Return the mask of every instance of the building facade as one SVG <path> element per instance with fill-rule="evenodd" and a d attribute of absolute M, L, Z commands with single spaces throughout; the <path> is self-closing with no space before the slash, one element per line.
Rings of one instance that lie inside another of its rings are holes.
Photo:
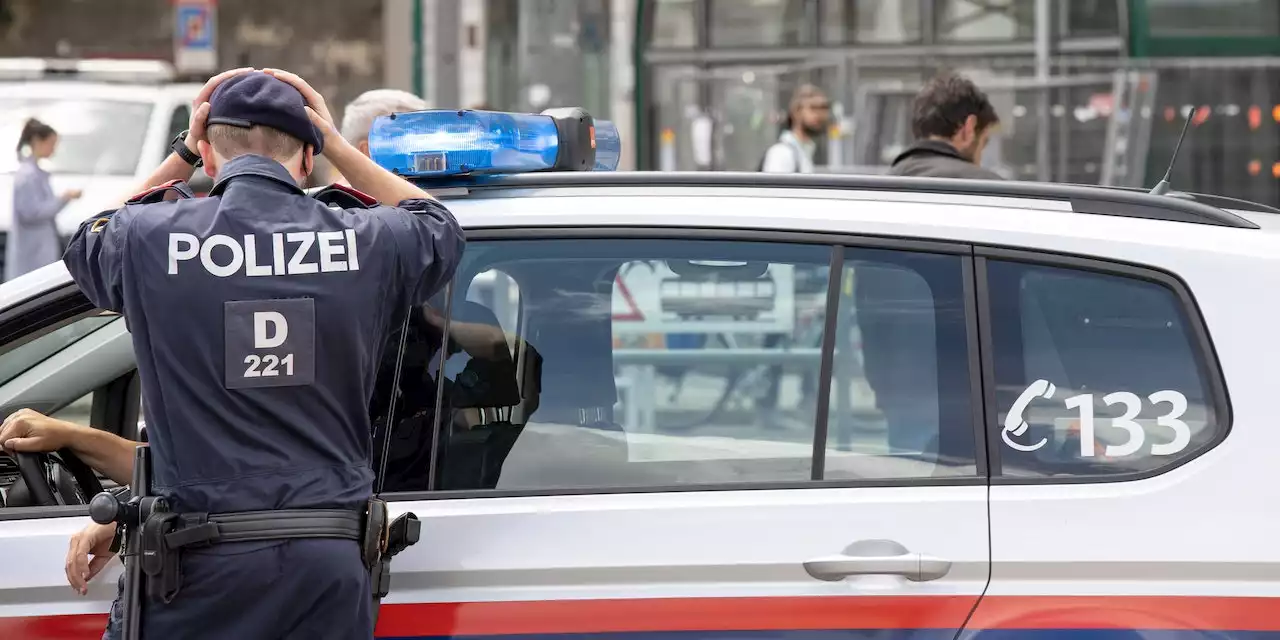
<path fill-rule="evenodd" d="M 790 92 L 803 81 L 818 84 L 832 96 L 835 120 L 817 155 L 820 171 L 879 172 L 909 140 L 909 100 L 923 80 L 945 68 L 969 74 L 987 90 L 1002 117 L 1002 131 L 984 162 L 1010 178 L 1149 187 L 1162 175 L 1185 118 L 1192 117 L 1193 129 L 1174 174 L 1176 186 L 1280 203 L 1280 98 L 1275 91 L 1280 50 L 1280 4 L 1271 0 L 459 0 L 415 0 L 427 6 L 457 5 L 439 14 L 441 53 L 426 53 L 422 72 L 447 83 L 434 94 L 436 105 L 486 104 L 499 109 L 534 110 L 576 104 L 618 123 L 625 136 L 624 168 L 699 170 L 752 170 L 775 138 Z"/>
<path fill-rule="evenodd" d="M 1066 54 L 1116 60 L 1125 49 L 1124 27 L 1128 4 L 1121 0 L 981 0 L 460 0 L 415 0 L 441 19 L 427 29 L 441 32 L 438 42 L 452 44 L 449 33 L 469 39 L 454 58 L 427 52 L 425 72 L 449 85 L 431 96 L 434 104 L 485 104 L 502 109 L 537 110 L 551 106 L 578 105 L 620 124 L 628 150 L 626 168 L 721 170 L 752 170 L 776 136 L 790 92 L 803 81 L 818 84 L 831 94 L 836 117 L 830 139 L 820 146 L 819 165 L 832 170 L 854 170 L 879 163 L 905 140 L 854 135 L 861 121 L 900 119 L 903 102 L 917 84 L 943 66 L 955 66 L 983 79 L 1024 80 L 1052 58 Z M 462 85 L 483 86 L 483 95 L 460 96 Z M 1014 88 L 1002 96 L 1010 113 L 1016 110 Z M 1052 25 L 1049 31 L 1037 33 L 1036 24 Z"/>

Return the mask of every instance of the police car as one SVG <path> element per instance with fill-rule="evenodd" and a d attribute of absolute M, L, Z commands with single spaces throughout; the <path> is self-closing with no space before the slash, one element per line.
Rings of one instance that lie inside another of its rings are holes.
<path fill-rule="evenodd" d="M 379 429 L 391 423 L 383 487 L 396 512 L 413 511 L 423 522 L 423 542 L 397 556 L 377 627 L 378 637 L 550 636 L 712 638 L 1261 638 L 1280 633 L 1280 488 L 1269 479 L 1280 443 L 1271 402 L 1280 379 L 1269 364 L 1280 348 L 1274 287 L 1280 280 L 1280 210 L 1221 198 L 1058 185 L 849 176 L 532 170 L 560 166 L 559 132 L 494 120 L 475 130 L 444 127 L 436 111 L 378 123 L 371 146 L 377 161 L 433 188 L 468 230 L 467 249 L 453 283 L 407 331 L 399 390 L 381 384 L 370 410 Z M 134 356 L 123 319 L 92 309 L 59 263 L 0 286 L 0 413 L 26 406 L 53 414 L 87 396 L 93 426 L 133 437 L 140 415 Z M 82 502 L 95 478 L 54 455 L 38 475 L 12 480 L 0 515 L 0 638 L 97 638 L 115 590 L 118 564 L 80 597 L 67 588 L 62 570 L 68 537 L 88 522 Z M 757 301 L 780 275 L 823 284 L 817 297 L 788 289 L 789 321 L 750 324 L 778 311 Z M 724 303 L 647 308 L 627 298 L 661 297 L 678 278 Z M 621 291 L 626 272 L 650 270 L 653 291 Z M 36 505 L 32 484 L 51 485 L 53 499 Z M 437 356 L 445 326 L 450 338 L 443 363 Z M 650 322 L 647 334 L 629 330 L 627 322 Z M 600 134 L 597 159 L 615 143 Z M 389 421 L 388 398 L 401 398 Z"/>
<path fill-rule="evenodd" d="M 0 60 L 0 148 L 7 150 L 0 154 L 0 234 L 8 231 L 12 221 L 12 173 L 16 168 L 17 157 L 7 151 L 13 150 L 26 119 L 36 117 L 59 132 L 59 148 L 48 164 L 55 192 L 77 187 L 84 195 L 66 206 L 57 218 L 59 233 L 68 238 L 83 220 L 119 202 L 168 155 L 170 142 L 189 125 L 192 103 L 202 84 L 173 83 L 174 71 L 166 62 L 143 60 L 95 60 L 12 58 Z"/>

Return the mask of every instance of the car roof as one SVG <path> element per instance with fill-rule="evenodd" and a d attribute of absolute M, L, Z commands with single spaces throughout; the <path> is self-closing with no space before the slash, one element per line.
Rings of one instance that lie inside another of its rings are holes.
<path fill-rule="evenodd" d="M 1181 198 L 1199 202 L 1238 214 L 1242 212 L 1261 212 L 1275 214 L 1280 214 L 1280 208 L 1268 205 L 1226 196 L 1191 192 L 1169 191 L 1163 196 Z M 1149 190 L 1140 188 L 1117 186 L 1107 186 L 1101 188 L 1127 191 L 1135 193 L 1149 193 Z"/>
<path fill-rule="evenodd" d="M 959 180 L 771 174 L 595 172 L 527 175 L 428 189 L 443 199 L 466 229 L 633 227 L 787 231 L 887 237 L 1051 251 L 1169 265 L 1188 252 L 1267 259 L 1280 259 L 1280 235 L 1263 231 L 1250 218 L 1263 214 L 1232 212 L 1179 198 L 1101 188 L 1015 182 L 999 183 Z"/>
<path fill-rule="evenodd" d="M 1280 212 L 1254 203 L 1202 195 L 1199 200 L 1190 194 L 1154 195 L 1138 190 L 1055 183 L 868 175 L 787 174 L 733 172 L 540 172 L 509 176 L 451 181 L 443 192 L 462 195 L 483 194 L 487 192 L 571 187 L 590 188 L 644 187 L 751 188 L 801 189 L 818 193 L 867 193 L 880 200 L 931 199 L 938 202 L 1011 207 L 1192 223 L 1205 225 L 1255 229 L 1259 226 L 1245 217 L 1206 202 L 1230 201 L 1252 210 Z M 423 186 L 431 188 L 432 182 L 420 181 Z"/>
<path fill-rule="evenodd" d="M 1274 260 L 1280 255 L 1280 215 L 1241 210 L 1228 211 L 1186 198 L 1098 187 L 1036 183 L 869 176 L 841 176 L 711 172 L 566 172 L 433 182 L 422 185 L 447 204 L 464 229 L 587 228 L 696 228 L 828 233 L 1025 248 L 1066 242 L 1087 257 L 1097 246 L 1122 244 L 1168 261 L 1169 249 Z M 60 261 L 0 286 L 0 308 L 71 282 L 64 265 Z"/>
<path fill-rule="evenodd" d="M 0 81 L 0 95 L 8 97 L 24 97 L 57 98 L 66 97 L 91 98 L 140 102 L 152 102 L 162 97 L 173 96 L 189 99 L 197 94 L 202 85 L 188 83 L 170 84 L 126 83 L 65 80 L 36 80 L 34 81 Z"/>

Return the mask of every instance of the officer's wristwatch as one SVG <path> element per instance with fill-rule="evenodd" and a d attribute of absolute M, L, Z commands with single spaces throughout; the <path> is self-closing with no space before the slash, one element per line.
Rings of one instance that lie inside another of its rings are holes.
<path fill-rule="evenodd" d="M 195 168 L 201 167 L 203 163 L 202 159 L 199 154 L 193 152 L 186 146 L 185 142 L 190 130 L 184 130 L 175 137 L 171 144 L 171 150 L 177 154 L 180 158 Z"/>

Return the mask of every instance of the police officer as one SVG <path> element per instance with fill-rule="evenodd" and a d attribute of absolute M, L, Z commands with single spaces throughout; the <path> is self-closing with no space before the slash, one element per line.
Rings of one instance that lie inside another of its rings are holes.
<path fill-rule="evenodd" d="M 224 542 L 213 536 L 187 548 L 175 538 L 177 572 L 165 570 L 163 597 L 144 601 L 143 638 L 372 638 L 370 577 L 357 540 L 316 537 L 284 540 L 270 537 L 271 524 L 292 513 L 364 512 L 373 484 L 368 406 L 384 339 L 411 305 L 422 304 L 451 278 L 465 242 L 453 215 L 424 191 L 382 169 L 339 135 L 322 97 L 299 76 L 280 70 L 235 69 L 213 78 L 198 97 L 189 128 L 150 180 L 154 187 L 86 223 L 76 233 L 63 258 L 73 278 L 95 306 L 123 313 L 131 329 L 142 385 L 148 439 L 153 458 L 153 493 L 165 496 L 183 523 L 224 522 L 226 514 L 242 514 L 261 534 L 253 542 Z M 313 171 L 315 154 L 323 154 L 350 183 L 344 210 L 305 195 L 298 185 Z M 198 165 L 216 180 L 208 198 L 193 198 L 183 182 Z M 88 546 L 100 553 L 104 534 L 97 532 Z M 84 567 L 83 558 L 68 558 L 68 568 Z"/>

